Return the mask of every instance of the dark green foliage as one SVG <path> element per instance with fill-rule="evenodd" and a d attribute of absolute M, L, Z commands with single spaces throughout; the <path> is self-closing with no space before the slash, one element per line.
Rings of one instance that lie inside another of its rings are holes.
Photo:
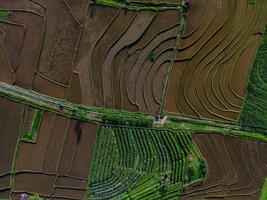
<path fill-rule="evenodd" d="M 142 127 L 150 127 L 153 125 L 153 121 L 152 118 L 144 117 L 145 116 L 131 114 L 131 116 L 126 117 L 126 115 L 119 113 L 117 114 L 107 114 L 103 115 L 102 120 L 103 123 L 107 124 L 118 125 L 122 125 Z"/>
<path fill-rule="evenodd" d="M 256 2 L 256 0 L 248 0 L 248 3 L 251 4 L 255 4 Z"/>
<path fill-rule="evenodd" d="M 100 118 L 102 122 L 106 124 L 117 125 L 135 126 L 140 127 L 152 127 L 153 125 L 153 118 L 149 116 L 146 114 L 138 112 L 130 112 L 122 110 L 118 110 L 101 108 L 90 108 L 90 111 L 96 113 L 96 118 Z M 80 118 L 85 119 L 87 118 L 87 112 L 88 112 L 87 108 L 82 106 L 83 105 L 79 105 L 78 104 L 77 109 L 75 114 Z"/>
<path fill-rule="evenodd" d="M 152 62 L 154 62 L 156 58 L 156 56 L 154 52 L 150 52 L 148 56 L 148 59 Z"/>
<path fill-rule="evenodd" d="M 257 128 L 267 128 L 267 109 L 266 111 L 267 105 L 267 58 L 266 54 L 267 48 L 267 34 L 266 29 L 262 36 L 255 61 L 252 70 L 248 84 L 247 90 L 247 94 L 241 114 L 239 122 L 241 126 L 249 126 Z"/>

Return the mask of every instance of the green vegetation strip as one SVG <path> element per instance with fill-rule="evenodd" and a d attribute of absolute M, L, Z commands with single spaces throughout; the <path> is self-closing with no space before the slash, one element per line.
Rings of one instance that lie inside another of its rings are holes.
<path fill-rule="evenodd" d="M 265 178 L 265 181 L 263 186 L 262 189 L 261 193 L 260 200 L 266 200 L 267 198 L 267 178 Z"/>
<path fill-rule="evenodd" d="M 31 91 L 15 86 L 11 86 L 4 83 L 0 82 L 0 96 L 10 99 L 14 101 L 29 105 L 35 108 L 50 111 L 67 117 L 71 117 L 85 121 L 90 121 L 101 122 L 111 124 L 116 124 L 136 126 L 149 127 L 153 126 L 153 118 L 146 114 L 138 112 L 129 112 L 121 110 L 117 110 L 100 108 L 90 107 L 82 105 L 74 104 L 70 102 L 63 100 L 54 98 Z"/>
<path fill-rule="evenodd" d="M 163 125 L 153 124 L 153 117 L 143 113 L 136 113 L 119 110 L 106 109 L 102 108 L 89 107 L 82 105 L 74 104 L 67 101 L 62 100 L 43 95 L 14 86 L 11 86 L 0 82 L 0 96 L 25 104 L 27 104 L 35 108 L 43 110 L 47 110 L 55 113 L 61 115 L 74 118 L 85 121 L 90 121 L 103 123 L 107 124 L 131 126 L 140 127 L 160 127 L 167 128 L 171 130 L 186 130 L 195 132 L 200 133 L 220 133 L 226 135 L 231 135 L 237 137 L 245 137 L 266 142 L 267 142 L 267 136 L 266 129 L 261 129 L 257 130 L 248 128 L 244 129 L 244 127 L 216 122 L 211 122 L 203 120 L 198 120 L 189 118 L 181 120 L 178 118 L 173 117 L 171 120 Z M 63 105 L 63 109 L 60 109 L 59 105 Z"/>
<path fill-rule="evenodd" d="M 30 131 L 28 132 L 23 133 L 23 139 L 31 142 L 35 142 L 36 140 L 38 131 L 41 123 L 43 112 L 42 110 L 36 109 L 34 113 L 34 114 L 31 124 Z"/>
<path fill-rule="evenodd" d="M 0 10 L 0 21 L 10 21 L 10 11 L 2 10 Z"/>
<path fill-rule="evenodd" d="M 267 134 L 265 133 L 260 133 L 250 132 L 240 129 L 240 127 L 232 128 L 228 128 L 224 126 L 220 127 L 221 126 L 212 126 L 208 124 L 198 124 L 187 122 L 167 122 L 163 127 L 169 130 L 177 131 L 180 130 L 185 130 L 193 132 L 197 134 L 200 133 L 200 134 L 204 133 L 213 134 L 219 134 L 243 138 L 247 138 L 264 142 L 267 142 Z"/>
<path fill-rule="evenodd" d="M 267 109 L 266 111 L 267 103 L 267 58 L 266 54 L 267 48 L 267 26 L 261 38 L 260 43 L 254 64 L 251 73 L 247 89 L 247 94 L 245 100 L 239 120 L 239 124 L 243 126 L 252 126 L 258 128 L 258 127 L 263 128 L 267 128 Z"/>
<path fill-rule="evenodd" d="M 163 3 L 141 2 L 133 2 L 129 0 L 124 0 L 126 1 L 120 0 L 94 0 L 95 4 L 100 5 L 118 8 L 120 9 L 124 9 L 137 11 L 144 10 L 151 10 L 155 11 L 164 10 L 177 10 L 181 11 L 181 7 L 182 3 L 176 3 L 178 4 L 170 3 Z"/>

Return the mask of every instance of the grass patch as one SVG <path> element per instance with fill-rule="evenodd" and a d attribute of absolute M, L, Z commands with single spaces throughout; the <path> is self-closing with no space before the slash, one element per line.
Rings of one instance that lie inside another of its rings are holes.
<path fill-rule="evenodd" d="M 3 21 L 10 21 L 10 11 L 2 10 L 0 10 L 0 20 Z"/>
<path fill-rule="evenodd" d="M 262 188 L 261 193 L 260 200 L 266 200 L 267 198 L 267 178 L 265 178 L 265 181 Z"/>
<path fill-rule="evenodd" d="M 31 195 L 29 196 L 29 200 L 43 200 L 45 199 L 41 197 L 37 194 L 33 195 Z"/>
<path fill-rule="evenodd" d="M 193 158 L 190 154 L 189 156 L 187 165 L 186 178 L 187 182 L 191 183 L 197 180 L 202 180 L 204 178 L 207 171 L 207 167 L 208 165 L 206 161 L 204 160 L 202 160 L 200 161 L 195 158 Z"/>
<path fill-rule="evenodd" d="M 193 133 L 200 133 L 213 134 L 215 133 L 223 135 L 243 138 L 247 138 L 264 142 L 267 142 L 267 133 L 263 132 L 253 132 L 250 130 L 248 131 L 241 127 L 230 125 L 218 123 L 210 122 L 203 122 L 193 121 L 195 122 L 187 121 L 179 121 L 178 119 L 172 118 L 173 121 L 170 121 L 163 125 L 163 128 L 173 131 L 179 131 L 183 130 L 192 132 Z"/>
<path fill-rule="evenodd" d="M 33 118 L 31 122 L 31 126 L 29 131 L 23 133 L 22 137 L 24 137 L 21 139 L 24 139 L 28 141 L 35 142 L 36 140 L 38 131 L 41 123 L 43 112 L 42 110 L 36 109 L 35 109 Z"/>

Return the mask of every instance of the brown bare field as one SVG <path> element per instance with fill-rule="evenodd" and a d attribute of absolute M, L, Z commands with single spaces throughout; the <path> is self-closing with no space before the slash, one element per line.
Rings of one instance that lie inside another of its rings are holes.
<path fill-rule="evenodd" d="M 80 141 L 77 141 L 75 151 L 73 155 L 73 159 L 71 163 L 71 168 L 69 172 L 69 175 L 80 178 L 87 179 L 93 151 L 99 126 L 96 124 L 89 123 L 85 123 L 81 125 L 82 131 Z"/>
<path fill-rule="evenodd" d="M 77 122 L 78 121 L 74 120 L 70 122 L 69 128 L 63 145 L 62 154 L 61 154 L 59 163 L 58 168 L 58 173 L 61 174 L 68 174 L 70 170 L 74 152 L 75 152 L 77 140 L 76 134 L 73 131 L 75 128 Z"/>
<path fill-rule="evenodd" d="M 16 35 L 17 30 L 12 30 L 11 34 L 7 30 L 8 40 L 15 41 L 9 43 L 8 55 L 12 60 L 15 77 L 15 83 L 19 86 L 29 89 L 33 88 L 37 88 L 37 91 L 47 94 L 48 90 L 41 90 L 38 85 L 38 81 L 33 81 L 36 72 L 42 75 L 46 80 L 51 82 L 51 84 L 69 86 L 72 74 L 72 64 L 75 54 L 75 50 L 79 35 L 83 16 L 87 6 L 83 6 L 86 2 L 82 0 L 76 3 L 70 0 L 68 1 L 47 1 L 43 0 L 33 1 L 27 0 L 19 1 L 15 0 L 11 2 L 5 0 L 0 2 L 1 8 L 11 11 L 10 18 L 10 22 L 6 22 L 7 26 L 12 27 L 23 27 L 26 31 L 21 35 Z M 24 37 L 20 48 L 15 48 L 21 43 L 21 36 Z M 59 88 L 59 93 L 62 93 L 63 88 Z M 57 96 L 54 94 L 56 97 L 65 98 L 65 96 Z M 78 11 L 82 11 L 78 16 L 76 16 Z M 16 61 L 13 60 L 16 55 Z"/>
<path fill-rule="evenodd" d="M 22 46 L 24 36 L 25 32 L 25 28 L 24 26 L 13 23 L 5 22 L 0 22 L 0 29 L 2 33 L 3 35 L 4 33 L 4 45 L 5 47 L 0 48 L 2 49 L 6 49 L 6 53 L 10 64 L 5 66 L 11 66 L 12 72 L 17 69 L 19 65 L 20 53 L 21 53 L 20 50 Z M 13 39 L 16 38 L 16 40 Z"/>
<path fill-rule="evenodd" d="M 90 1 L 84 0 L 63 0 L 63 2 L 65 2 L 69 9 L 76 21 L 77 20 L 81 25 L 84 22 L 85 18 L 86 11 L 88 4 L 89 2 L 90 4 Z"/>
<path fill-rule="evenodd" d="M 121 109 L 132 111 L 140 111 L 156 115 L 158 112 L 163 91 L 163 84 L 166 78 L 168 67 L 166 67 L 165 60 L 171 59 L 173 49 L 175 45 L 180 19 L 180 14 L 176 11 L 161 11 L 157 12 L 147 11 L 121 11 L 111 8 L 96 6 L 92 6 L 89 11 L 81 41 L 75 68 L 80 73 L 81 84 L 83 95 L 82 103 L 87 105 L 101 107 Z M 160 87 L 157 102 L 153 95 L 154 75 L 160 68 L 164 70 L 162 76 L 158 76 L 157 80 Z M 169 46 L 162 46 L 160 51 L 156 49 L 165 41 L 169 41 Z M 103 21 L 100 14 L 108 16 L 109 21 Z M 96 28 L 98 34 L 93 30 L 89 30 L 93 23 Z M 147 84 L 143 84 L 146 78 L 145 75 L 149 75 L 149 80 L 146 80 Z M 163 54 L 166 50 L 170 50 L 170 54 Z M 157 55 L 154 51 L 158 51 Z"/>
<path fill-rule="evenodd" d="M 38 2 L 46 6 L 46 28 L 44 34 L 44 41 L 42 45 L 42 52 L 41 52 L 37 70 L 39 72 L 47 78 L 58 83 L 68 86 L 71 78 L 72 70 L 72 64 L 74 56 L 76 44 L 77 42 L 80 30 L 79 24 L 77 23 L 69 11 L 68 7 L 61 1 L 38 0 Z"/>
<path fill-rule="evenodd" d="M 5 190 L 0 191 L 0 194 L 1 198 L 6 199 L 10 198 L 9 197 L 10 191 L 9 189 Z"/>
<path fill-rule="evenodd" d="M 82 100 L 82 92 L 80 80 L 80 76 L 79 73 L 75 73 L 74 71 L 73 75 L 70 87 L 69 86 L 68 99 L 69 101 L 75 103 L 80 104 Z"/>
<path fill-rule="evenodd" d="M 8 56 L 2 70 L 1 79 L 10 84 L 14 84 L 47 95 L 91 106 L 121 109 L 132 111 L 141 111 L 154 115 L 158 114 L 162 99 L 164 85 L 169 67 L 166 63 L 172 58 L 178 32 L 181 18 L 179 12 L 174 10 L 156 11 L 131 11 L 102 6 L 91 5 L 85 0 L 74 1 L 70 0 L 53 1 L 41 0 L 32 1 L 28 0 L 8 2 L 5 0 L 2 7 L 12 12 L 10 21 L 5 24 L 10 30 L 4 30 L 8 35 L 8 41 L 12 40 L 8 47 Z M 168 41 L 170 45 L 165 47 L 160 45 Z M 16 32 L 20 32 L 19 37 L 15 39 Z M 157 75 L 157 83 L 152 79 Z M 13 60 L 11 64 L 7 64 L 9 60 Z M 165 55 L 164 51 L 171 51 Z M 161 51 L 156 53 L 157 49 Z M 147 75 L 149 79 L 145 80 Z"/>
<path fill-rule="evenodd" d="M 34 91 L 51 96 L 58 98 L 62 98 L 61 99 L 65 98 L 67 89 L 65 86 L 54 83 L 44 77 L 39 74 L 36 74 L 34 80 L 34 84 L 32 88 Z"/>
<path fill-rule="evenodd" d="M 192 1 L 192 3 L 186 24 L 186 28 L 176 55 L 176 61 L 173 67 L 173 72 L 171 75 L 164 108 L 167 113 L 175 114 L 222 121 L 235 122 L 238 118 L 245 94 L 246 84 L 248 77 L 256 52 L 256 48 L 258 45 L 258 36 L 253 34 L 263 30 L 263 26 L 266 15 L 266 5 L 264 1 L 259 1 L 254 4 L 250 4 L 246 1 L 237 0 L 233 1 L 221 1 L 223 0 L 209 1 Z"/>
<path fill-rule="evenodd" d="M 19 66 L 15 72 L 16 82 L 17 85 L 28 89 L 31 88 L 36 66 L 37 66 L 39 56 L 41 48 L 43 36 L 43 31 L 45 22 L 43 17 L 36 13 L 19 11 L 13 11 L 11 17 L 11 22 L 16 23 L 23 25 L 27 31 L 25 33 L 22 47 L 21 49 Z"/>
<path fill-rule="evenodd" d="M 6 199 L 9 197 L 11 185 L 11 174 L 14 170 L 12 166 L 17 144 L 19 137 L 20 131 L 21 121 L 23 114 L 23 106 L 14 102 L 8 100 L 0 97 L 0 112 L 2 113 L 0 116 L 1 138 L 0 143 L 0 186 L 1 190 L 0 191 L 0 198 L 4 198 Z"/>
<path fill-rule="evenodd" d="M 14 193 L 20 193 L 25 192 L 32 193 L 36 193 L 40 194 L 44 196 L 48 196 L 52 193 L 53 189 L 53 184 L 55 180 L 56 177 L 51 175 L 41 173 L 37 173 L 25 172 L 24 173 L 20 173 L 15 176 L 14 185 Z"/>
<path fill-rule="evenodd" d="M 45 112 L 43 116 L 42 122 L 39 130 L 38 137 L 36 143 L 34 143 L 22 142 L 20 146 L 18 155 L 17 160 L 16 170 L 19 171 L 24 170 L 37 171 L 41 171 L 42 169 L 42 165 L 50 138 L 53 131 L 55 120 L 55 116 L 49 112 Z"/>
<path fill-rule="evenodd" d="M 259 197 L 264 180 L 267 174 L 267 168 L 262 159 L 267 156 L 259 153 L 262 151 L 267 151 L 267 144 L 247 139 L 243 139 L 215 134 L 195 134 L 194 138 L 204 157 L 207 159 L 209 167 L 207 176 L 203 183 L 186 188 L 181 195 L 182 200 L 186 199 L 190 200 L 197 199 L 230 199 L 241 199 L 246 200 L 259 199 Z"/>
<path fill-rule="evenodd" d="M 0 5 L 0 6 L 2 9 L 11 10 L 22 10 L 31 11 L 35 13 L 42 14 L 45 12 L 45 8 L 40 4 L 35 2 L 37 2 L 38 1 L 24 0 L 11 0 L 13 1 L 7 0 L 1 0 Z"/>
<path fill-rule="evenodd" d="M 55 125 L 54 123 L 53 131 L 50 138 L 49 137 L 49 141 L 45 155 L 45 157 L 43 163 L 43 171 L 46 172 L 51 173 L 55 173 L 57 172 L 58 162 L 59 158 L 60 160 L 62 146 L 64 142 L 65 136 L 66 133 L 68 128 L 68 124 L 69 120 L 67 118 L 59 116 L 57 116 L 55 120 Z"/>
<path fill-rule="evenodd" d="M 79 199 L 84 199 L 84 195 L 86 191 L 78 189 L 68 188 L 69 189 L 63 188 L 55 188 L 54 192 L 53 193 L 53 198 L 70 199 L 74 200 Z"/>
<path fill-rule="evenodd" d="M 49 112 L 44 112 L 37 139 L 35 143 L 30 143 L 23 140 L 20 141 L 15 169 L 14 182 L 14 190 L 11 192 L 15 199 L 20 194 L 24 192 L 29 194 L 38 193 L 47 198 L 80 199 L 84 199 L 87 188 L 89 171 L 92 154 L 98 130 L 98 125 L 86 122 L 82 122 L 53 114 Z M 11 169 L 10 169 L 5 173 L 1 173 L 0 180 L 4 178 L 4 174 L 8 174 Z M 79 132 L 78 125 L 80 128 L 81 132 Z"/>
<path fill-rule="evenodd" d="M 57 177 L 57 179 L 55 183 L 55 189 L 52 195 L 51 194 L 51 199 L 57 199 L 55 198 L 62 199 L 84 199 L 85 194 L 88 186 L 87 180 L 78 179 L 69 177 Z"/>
<path fill-rule="evenodd" d="M 6 25 L 1 25 L 0 30 L 3 31 L 6 36 L 6 43 L 7 55 L 12 67 L 12 71 L 14 78 L 13 82 L 20 86 L 28 89 L 31 88 L 32 81 L 40 52 L 43 35 L 42 31 L 44 26 L 44 20 L 43 15 L 44 11 L 44 7 L 34 1 L 24 0 L 22 1 L 18 0 L 10 1 L 4 0 L 0 2 L 0 8 L 10 11 L 10 21 L 6 22 L 2 22 Z"/>
<path fill-rule="evenodd" d="M 0 107 L 1 113 L 5 113 L 1 115 L 0 116 L 1 137 L 0 144 L 0 151 L 6 153 L 1 153 L 0 156 L 0 177 L 11 172 L 12 170 L 12 162 L 14 154 L 16 147 L 17 141 L 19 137 L 20 130 L 20 126 L 23 113 L 23 106 L 19 104 L 9 101 L 1 97 L 0 98 Z"/>
<path fill-rule="evenodd" d="M 68 177 L 58 177 L 56 182 L 55 185 L 59 187 L 63 187 L 76 188 L 85 189 L 86 191 L 87 187 L 87 181 L 79 179 L 72 178 Z"/>
<path fill-rule="evenodd" d="M 92 105 L 94 100 L 93 94 L 92 81 L 92 76 L 98 74 L 92 74 L 90 65 L 94 47 L 99 39 L 99 35 L 105 32 L 106 28 L 110 22 L 110 21 L 106 19 L 113 19 L 119 11 L 113 8 L 96 6 L 92 5 L 89 10 L 89 15 L 87 16 L 84 28 L 79 47 L 77 54 L 77 59 L 75 64 L 75 68 L 80 75 L 81 85 L 83 93 L 82 103 L 89 105 Z"/>
<path fill-rule="evenodd" d="M 6 175 L 0 176 L 0 181 L 1 191 L 4 190 L 9 190 L 10 188 L 10 175 L 8 174 Z M 2 197 L 1 194 L 0 192 L 0 197 Z"/>
<path fill-rule="evenodd" d="M 0 75 L 0 79 L 1 81 L 6 83 L 11 84 L 14 82 L 14 77 L 12 71 L 12 70 L 9 59 L 8 58 L 6 49 L 5 44 L 5 36 L 4 32 L 1 31 L 0 34 L 0 49 L 1 47 L 0 54 L 0 60 L 1 60 L 0 64 L 0 68 L 1 72 Z"/>

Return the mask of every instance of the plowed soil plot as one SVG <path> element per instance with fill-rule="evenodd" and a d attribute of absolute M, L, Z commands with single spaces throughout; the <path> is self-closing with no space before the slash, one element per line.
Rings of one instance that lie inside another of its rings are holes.
<path fill-rule="evenodd" d="M 131 111 L 140 111 L 156 115 L 162 98 L 163 86 L 169 65 L 165 64 L 172 59 L 180 22 L 180 13 L 174 10 L 154 12 L 150 11 L 130 11 L 118 10 L 114 8 L 95 6 L 91 6 L 87 19 L 81 41 L 75 69 L 80 75 L 81 85 L 83 93 L 82 104 L 98 106 L 109 108 L 123 109 Z M 158 94 L 153 94 L 153 85 L 158 86 L 157 90 Z M 162 45 L 168 41 L 168 45 Z"/>
<path fill-rule="evenodd" d="M 216 199 L 237 200 L 258 200 L 260 195 L 264 179 L 267 175 L 266 154 L 263 153 L 267 151 L 267 144 L 261 142 L 245 139 L 236 138 L 227 136 L 228 137 L 215 134 L 208 135 L 204 134 L 196 134 L 194 138 L 204 157 L 207 159 L 209 167 L 206 180 L 201 184 L 185 189 L 182 194 L 181 199 L 184 200 Z"/>
<path fill-rule="evenodd" d="M 10 83 L 15 83 L 19 86 L 26 88 L 33 88 L 35 91 L 61 98 L 65 98 L 65 91 L 70 83 L 72 75 L 72 65 L 75 54 L 76 46 L 85 14 L 88 2 L 83 0 L 77 1 L 68 0 L 66 1 L 61 0 L 57 1 L 41 0 L 34 1 L 28 0 L 18 0 L 10 1 L 4 0 L 0 2 L 0 8 L 10 11 L 10 19 L 2 25 L 0 23 L 0 32 L 3 36 L 5 40 L 4 47 L 1 48 L 4 53 L 0 52 L 1 64 L 5 64 L 3 72 L 0 77 L 1 80 Z M 37 78 L 33 77 L 38 74 Z M 0 43 L 1 47 L 3 42 Z"/>
<path fill-rule="evenodd" d="M 171 75 L 164 108 L 167 113 L 231 122 L 237 121 L 245 94 L 247 80 L 256 53 L 256 49 L 259 42 L 258 38 L 259 33 L 263 30 L 267 12 L 266 1 L 258 1 L 254 4 L 249 4 L 248 1 L 238 0 L 192 0 L 186 23 L 185 31 L 180 43 L 176 56 L 176 61 Z"/>
<path fill-rule="evenodd" d="M 12 171 L 12 163 L 14 154 L 16 147 L 17 141 L 19 136 L 20 130 L 21 119 L 23 114 L 23 106 L 19 104 L 9 101 L 1 97 L 0 98 L 0 139 L 1 137 L 0 144 L 0 191 L 8 189 L 10 187 L 9 180 L 9 175 Z M 8 192 L 1 192 L 0 195 L 0 199 L 5 198 Z"/>
<path fill-rule="evenodd" d="M 16 171 L 13 194 L 15 196 L 23 192 L 30 193 L 38 193 L 47 198 L 80 199 L 84 199 L 87 187 L 88 176 L 92 153 L 98 128 L 96 124 L 82 122 L 53 114 L 49 112 L 45 112 L 42 119 L 36 143 L 31 143 L 24 141 L 20 143 L 16 165 Z"/>

